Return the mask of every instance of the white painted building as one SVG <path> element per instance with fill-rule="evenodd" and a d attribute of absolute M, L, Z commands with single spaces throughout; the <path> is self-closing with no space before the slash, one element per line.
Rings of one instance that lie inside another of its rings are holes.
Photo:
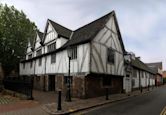
<path fill-rule="evenodd" d="M 105 94 L 105 88 L 109 88 L 111 91 L 111 93 L 120 93 L 124 91 L 122 90 L 129 91 L 133 87 L 130 85 L 126 85 L 126 79 L 131 84 L 131 79 L 126 78 L 126 75 L 124 61 L 124 57 L 125 51 L 119 28 L 115 13 L 114 11 L 88 24 L 73 31 L 62 26 L 50 20 L 47 21 L 44 33 L 37 32 L 35 41 L 34 45 L 28 44 L 26 59 L 20 63 L 20 75 L 25 76 L 34 76 L 34 85 L 36 88 L 49 91 L 50 90 L 56 90 L 60 89 L 64 92 L 66 92 L 67 77 L 70 69 L 71 80 L 72 86 L 72 96 L 79 97 L 83 98 L 100 96 Z M 69 67 L 69 60 L 67 50 L 70 49 L 71 60 L 70 63 L 70 68 Z"/>
<path fill-rule="evenodd" d="M 126 71 L 126 76 L 124 78 L 124 88 L 126 92 L 130 92 L 134 90 L 139 89 L 142 87 L 143 88 L 147 88 L 155 85 L 155 75 L 156 73 L 152 70 L 144 63 L 137 57 L 135 57 L 135 54 L 131 53 L 127 56 L 129 56 L 126 60 L 128 59 L 130 63 L 126 64 L 126 68 L 127 70 L 127 65 L 128 66 L 130 67 L 129 71 L 126 70 L 125 73 Z"/>

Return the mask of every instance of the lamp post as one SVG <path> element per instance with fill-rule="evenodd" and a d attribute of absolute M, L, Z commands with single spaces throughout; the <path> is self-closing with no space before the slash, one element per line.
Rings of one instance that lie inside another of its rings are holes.
<path fill-rule="evenodd" d="M 71 82 L 70 71 L 70 67 L 71 53 L 71 48 L 68 48 L 67 51 L 69 62 L 68 74 L 67 81 L 67 86 L 66 99 L 67 102 L 71 102 L 71 86 L 70 88 Z"/>

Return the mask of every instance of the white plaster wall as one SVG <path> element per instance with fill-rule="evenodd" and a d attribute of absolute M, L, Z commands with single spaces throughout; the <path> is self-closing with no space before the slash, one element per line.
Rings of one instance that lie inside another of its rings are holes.
<path fill-rule="evenodd" d="M 71 60 L 70 69 L 71 73 L 74 74 L 83 72 L 88 73 L 89 71 L 90 51 L 90 47 L 89 43 L 85 44 L 84 44 L 77 46 L 77 59 L 73 60 Z M 68 67 L 69 63 L 67 62 L 69 62 L 67 54 L 67 50 L 62 50 L 64 51 L 58 52 L 56 54 L 56 63 L 51 64 L 51 55 L 47 56 L 46 63 L 46 72 L 47 74 L 60 73 L 68 73 Z"/>
<path fill-rule="evenodd" d="M 48 24 L 47 35 L 46 35 L 44 43 L 47 43 L 57 38 L 58 37 L 58 33 L 57 33 L 55 29 L 54 31 L 54 29 L 50 23 L 48 21 Z"/>
<path fill-rule="evenodd" d="M 34 60 L 36 61 L 35 64 L 35 75 L 41 75 L 45 74 L 45 57 L 42 57 L 42 63 L 40 67 L 39 64 L 39 59 Z"/>
<path fill-rule="evenodd" d="M 118 36 L 116 27 L 114 27 L 115 25 L 114 17 L 111 17 L 110 19 L 102 30 L 97 34 L 95 38 L 92 42 L 91 49 L 91 71 L 97 73 L 106 73 L 115 75 L 119 75 L 124 76 L 124 59 L 123 54 L 122 47 L 119 40 L 119 36 Z M 108 63 L 107 60 L 107 49 L 110 48 L 114 49 L 115 53 L 115 63 L 113 64 Z"/>
<path fill-rule="evenodd" d="M 33 60 L 32 69 L 30 66 L 30 62 L 26 62 L 25 64 L 25 68 L 23 68 L 23 64 L 21 62 L 20 65 L 20 75 L 34 75 L 34 62 Z"/>

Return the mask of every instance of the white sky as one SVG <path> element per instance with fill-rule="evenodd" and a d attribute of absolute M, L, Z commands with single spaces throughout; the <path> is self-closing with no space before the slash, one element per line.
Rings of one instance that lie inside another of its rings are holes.
<path fill-rule="evenodd" d="M 121 32 L 126 50 L 134 52 L 136 56 L 140 56 L 142 61 L 146 62 L 144 63 L 151 62 L 162 61 L 163 63 L 164 69 L 166 69 L 166 29 L 166 0 L 108 0 L 0 0 L 1 3 L 5 3 L 9 5 L 14 5 L 17 9 L 25 11 L 24 12 L 30 20 L 35 22 L 39 29 L 43 32 L 45 27 L 46 21 L 48 18 L 64 26 L 74 30 L 81 26 L 82 26 L 114 10 L 115 10 L 118 20 Z"/>

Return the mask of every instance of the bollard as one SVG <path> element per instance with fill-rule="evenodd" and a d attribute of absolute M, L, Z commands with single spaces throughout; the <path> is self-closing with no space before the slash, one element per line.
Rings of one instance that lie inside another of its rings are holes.
<path fill-rule="evenodd" d="M 57 110 L 62 110 L 61 103 L 61 91 L 58 91 L 58 101 Z"/>
<path fill-rule="evenodd" d="M 148 84 L 148 92 L 150 88 L 150 87 Z"/>
<path fill-rule="evenodd" d="M 106 90 L 106 100 L 109 100 L 109 91 L 107 87 Z"/>
<path fill-rule="evenodd" d="M 140 88 L 141 94 L 143 90 L 142 87 L 142 85 Z"/>

